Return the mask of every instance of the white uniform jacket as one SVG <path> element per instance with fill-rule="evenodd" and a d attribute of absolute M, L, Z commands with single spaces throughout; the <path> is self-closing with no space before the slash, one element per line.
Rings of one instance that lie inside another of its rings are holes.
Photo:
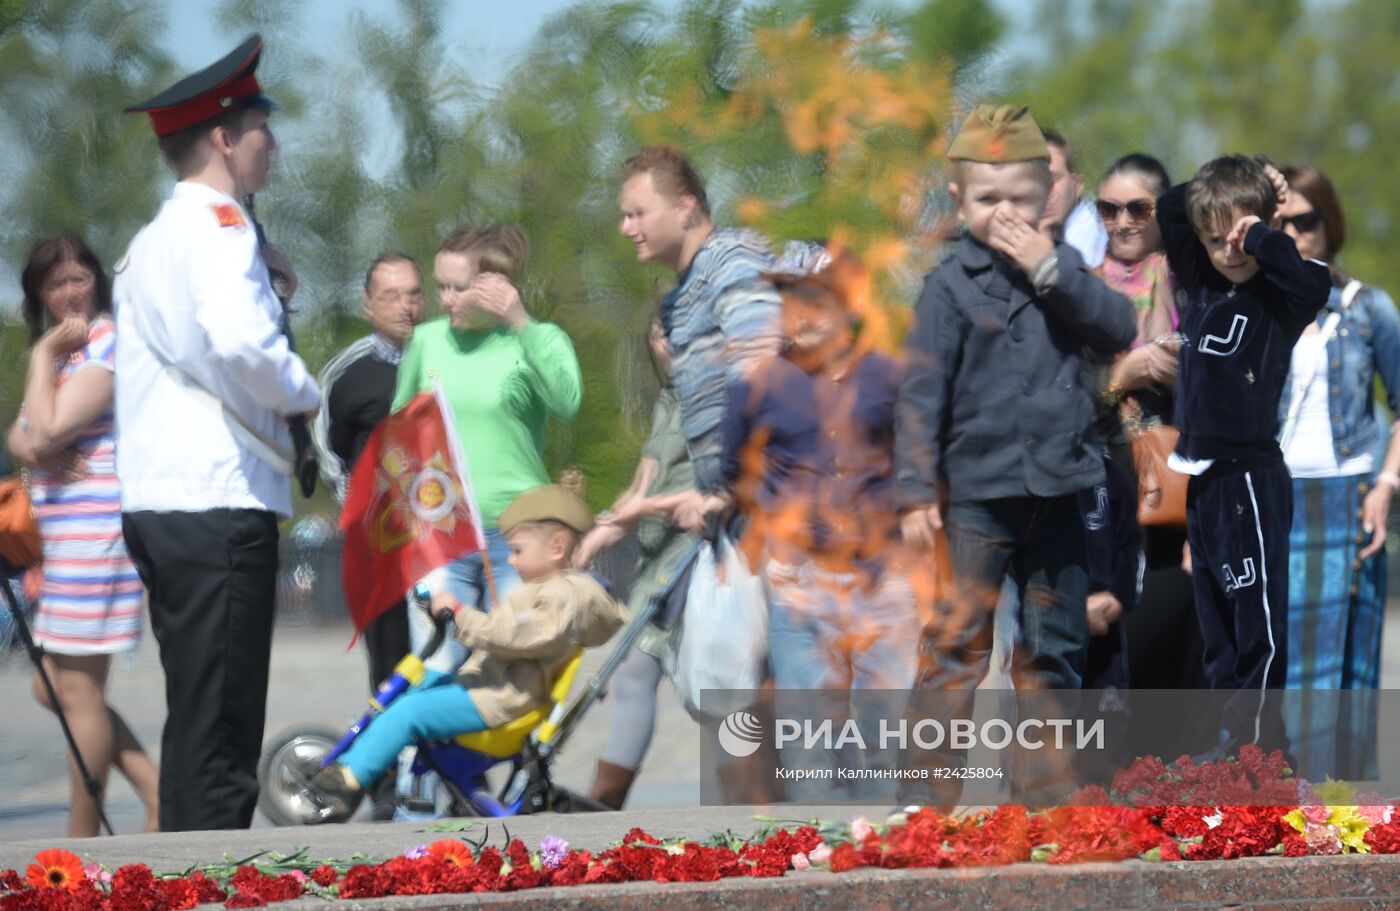
<path fill-rule="evenodd" d="M 185 384 L 190 382 L 220 400 L 246 426 L 291 452 L 285 416 L 308 412 L 320 404 L 320 391 L 301 359 L 290 350 L 277 325 L 281 307 L 273 291 L 250 218 L 237 201 L 204 184 L 180 181 L 153 221 L 142 229 L 117 267 L 113 292 L 116 323 L 115 390 L 117 466 L 123 511 L 200 511 L 217 508 L 265 509 L 285 518 L 291 514 L 290 479 L 240 441 L 249 437 L 215 403 L 192 392 Z"/>

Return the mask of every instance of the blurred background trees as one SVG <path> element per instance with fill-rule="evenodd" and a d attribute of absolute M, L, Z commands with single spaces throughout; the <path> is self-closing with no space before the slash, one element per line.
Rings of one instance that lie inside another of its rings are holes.
<path fill-rule="evenodd" d="M 631 476 L 655 385 L 641 340 L 646 321 L 674 277 L 638 263 L 617 231 L 616 174 L 619 163 L 642 144 L 665 141 L 686 147 L 707 178 L 718 221 L 759 227 L 775 241 L 839 239 L 875 266 L 877 296 L 897 333 L 924 271 L 937 261 L 947 127 L 976 101 L 1010 99 L 1029 102 L 1038 121 L 1069 136 L 1090 190 L 1107 163 L 1129 150 L 1156 153 L 1180 181 L 1218 151 L 1264 152 L 1280 161 L 1311 160 L 1334 176 L 1353 227 L 1343 264 L 1368 281 L 1400 291 L 1400 263 L 1387 256 L 1400 179 L 1387 160 L 1400 143 L 1400 86 L 1387 62 L 1400 50 L 1400 9 L 1385 0 L 1285 0 L 1264 5 L 1237 0 L 925 0 L 622 0 L 562 5 L 506 67 L 487 72 L 461 51 L 471 36 L 451 33 L 441 0 L 401 0 L 383 11 L 347 13 L 333 32 L 308 39 L 298 5 L 226 0 L 212 12 L 227 49 L 256 28 L 269 42 L 259 77 L 283 107 L 273 122 L 282 148 L 273 181 L 259 199 L 259 215 L 299 269 L 298 339 L 313 369 L 368 329 L 358 316 L 363 268 L 381 250 L 400 250 L 419 259 L 431 280 L 431 256 L 444 233 L 462 222 L 515 221 L 526 227 L 533 247 L 523 294 L 534 316 L 560 323 L 574 338 L 586 376 L 584 410 L 571 426 L 555 426 L 548 445 L 551 470 L 580 465 L 594 506 L 606 503 Z M 121 0 L 0 0 L 0 315 L 0 421 L 13 420 L 26 359 L 17 311 L 19 267 L 33 239 L 61 229 L 77 229 L 113 264 L 170 184 L 144 120 L 121 111 L 180 75 L 166 51 L 170 37 L 162 3 Z M 328 499 L 302 506 L 330 514 Z"/>

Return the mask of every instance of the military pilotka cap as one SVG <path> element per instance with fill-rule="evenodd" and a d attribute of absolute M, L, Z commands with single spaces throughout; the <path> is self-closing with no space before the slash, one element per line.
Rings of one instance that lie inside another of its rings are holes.
<path fill-rule="evenodd" d="M 1007 105 L 998 106 L 980 105 L 969 115 L 950 147 L 947 155 L 948 159 L 990 163 L 1007 163 L 1049 158 L 1049 150 L 1043 134 L 1030 114 L 1028 107 Z"/>
<path fill-rule="evenodd" d="M 255 75 L 263 45 L 261 37 L 255 34 L 218 62 L 181 80 L 169 88 L 148 100 L 125 108 L 125 112 L 149 113 L 156 136 L 163 137 L 200 124 L 230 110 L 250 108 L 275 109 L 276 105 L 263 94 Z"/>
<path fill-rule="evenodd" d="M 869 289 L 869 272 L 863 261 L 849 250 L 839 245 L 833 245 L 811 262 L 807 269 L 789 271 L 785 270 L 761 273 L 760 277 L 772 283 L 780 292 L 805 286 L 818 289 L 834 297 L 841 306 L 848 311 L 860 311 L 863 301 L 857 300 Z"/>
<path fill-rule="evenodd" d="M 593 525 L 593 515 L 581 498 L 557 484 L 536 486 L 520 495 L 499 515 L 498 528 L 503 535 L 508 535 L 516 527 L 524 523 L 544 521 L 557 521 L 584 535 Z"/>

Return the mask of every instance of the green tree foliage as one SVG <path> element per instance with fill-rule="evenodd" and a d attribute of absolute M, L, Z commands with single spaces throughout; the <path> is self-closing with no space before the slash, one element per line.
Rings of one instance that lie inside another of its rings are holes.
<path fill-rule="evenodd" d="M 1130 151 L 1146 151 L 1164 160 L 1176 181 L 1186 180 L 1203 161 L 1228 151 L 1267 155 L 1279 163 L 1308 162 L 1323 168 L 1336 184 L 1347 212 L 1350 236 L 1340 264 L 1365 280 L 1394 290 L 1400 287 L 1400 265 L 1391 254 L 1395 210 L 1400 201 L 1400 175 L 1389 163 L 1400 140 L 1400 101 L 1393 67 L 1379 63 L 1400 53 L 1400 6 L 1380 0 L 1322 3 L 1291 0 L 1262 4 L 1238 0 L 1181 0 L 1169 3 L 1097 0 L 1067 4 L 1045 0 L 1037 19 L 1049 27 L 1060 24 L 1049 44 L 1058 51 L 1054 58 L 1022 66 L 1013 91 L 1030 102 L 1042 125 L 1053 126 L 1069 136 L 1090 188 L 1111 160 Z"/>
<path fill-rule="evenodd" d="M 157 205 L 162 167 L 148 142 L 149 130 L 140 118 L 121 116 L 122 107 L 148 95 L 172 76 L 170 59 L 159 49 L 164 23 L 155 13 L 125 3 L 66 0 L 27 2 L 3 1 L 0 7 L 0 136 L 4 136 L 0 188 L 6 218 L 0 221 L 0 254 L 15 284 L 0 290 L 0 301 L 19 301 L 18 273 L 34 239 L 67 230 L 81 234 L 105 263 L 116 262 L 127 242 Z M 18 408 L 27 364 L 26 330 L 15 321 L 5 323 L 0 341 L 0 415 L 6 430 Z"/>
<path fill-rule="evenodd" d="M 272 183 L 259 198 L 259 213 L 302 276 L 297 325 L 304 354 L 315 369 L 361 333 L 360 285 L 367 262 L 383 250 L 403 250 L 424 264 L 431 299 L 431 258 L 445 232 L 462 223 L 519 222 L 533 245 L 523 293 L 534 315 L 560 323 L 575 340 L 585 375 L 584 409 L 574 424 L 554 426 L 547 444 L 550 471 L 581 465 L 596 507 L 625 483 L 635 462 L 655 385 L 641 340 L 647 318 L 675 277 L 639 263 L 616 229 L 617 168 L 640 145 L 663 140 L 686 146 L 707 178 L 718 221 L 759 226 L 775 241 L 839 237 L 876 265 L 884 300 L 906 305 L 939 237 L 932 204 L 948 117 L 975 100 L 1025 99 L 1043 125 L 1065 131 L 1090 182 L 1114 157 L 1136 149 L 1158 154 L 1181 180 L 1217 151 L 1265 152 L 1282 161 L 1310 160 L 1331 173 L 1346 203 L 1353 233 L 1342 264 L 1375 283 L 1400 291 L 1400 263 L 1388 255 L 1400 175 L 1386 160 L 1400 144 L 1400 105 L 1393 70 L 1400 9 L 1388 0 L 1248 2 L 1244 0 L 1072 0 L 994 7 L 991 0 L 684 0 L 663 7 L 650 0 L 575 3 L 549 19 L 515 61 L 490 73 L 462 52 L 477 36 L 452 32 L 443 0 L 401 0 L 391 8 L 350 15 L 322 41 L 303 41 L 305 8 L 296 4 L 227 1 L 214 16 L 227 48 L 255 29 L 269 40 L 260 76 L 282 107 L 273 122 L 282 147 Z M 86 234 L 107 263 L 114 262 L 170 183 L 145 122 L 119 110 L 174 80 L 165 23 L 149 4 L 126 0 L 0 0 L 0 132 L 6 137 L 0 253 L 13 276 L 34 237 L 68 227 Z M 0 341 L 0 419 L 13 415 L 23 371 L 22 338 L 12 325 Z M 1006 48 L 1026 56 L 1007 65 Z"/>

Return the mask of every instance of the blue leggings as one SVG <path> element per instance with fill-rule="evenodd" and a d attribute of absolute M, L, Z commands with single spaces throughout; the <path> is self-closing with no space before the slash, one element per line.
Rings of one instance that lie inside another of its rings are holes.
<path fill-rule="evenodd" d="M 488 726 L 482 718 L 468 690 L 455 682 L 455 675 L 429 671 L 420 685 L 402 696 L 371 722 L 341 758 L 339 762 L 351 771 L 362 787 L 367 788 L 394 764 L 401 749 L 422 739 L 445 740 L 461 734 L 485 730 Z"/>

